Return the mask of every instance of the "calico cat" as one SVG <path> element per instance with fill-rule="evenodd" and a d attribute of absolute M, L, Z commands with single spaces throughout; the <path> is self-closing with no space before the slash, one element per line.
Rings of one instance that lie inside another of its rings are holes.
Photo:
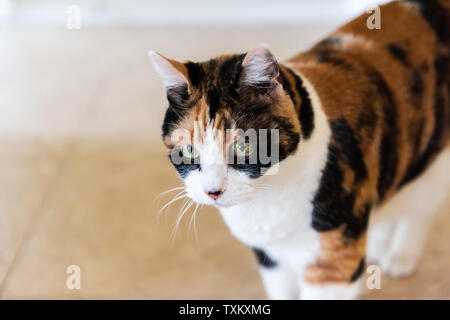
<path fill-rule="evenodd" d="M 420 256 L 433 214 L 447 195 L 450 185 L 450 120 L 449 89 L 450 1 L 397 1 L 381 6 L 381 29 L 368 30 L 366 23 L 369 14 L 364 14 L 343 26 L 306 52 L 297 55 L 280 64 L 268 48 L 260 47 L 243 54 L 223 55 L 205 62 L 177 62 L 150 51 L 151 58 L 166 87 L 169 104 L 162 128 L 163 140 L 169 151 L 169 157 L 184 182 L 188 197 L 198 203 L 217 206 L 234 236 L 253 248 L 260 265 L 261 275 L 269 298 L 278 299 L 304 298 L 344 299 L 357 297 L 366 261 L 379 265 L 381 270 L 394 277 L 406 276 L 412 273 Z M 259 151 L 275 147 L 276 155 L 269 163 L 262 161 Z M 265 144 L 240 134 L 254 129 L 257 136 L 268 135 Z"/>

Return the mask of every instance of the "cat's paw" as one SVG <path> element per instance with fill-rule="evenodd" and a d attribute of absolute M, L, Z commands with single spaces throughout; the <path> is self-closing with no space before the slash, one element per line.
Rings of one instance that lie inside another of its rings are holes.
<path fill-rule="evenodd" d="M 410 255 L 400 254 L 388 254 L 381 260 L 380 265 L 381 270 L 387 275 L 393 278 L 398 278 L 407 277 L 411 275 L 415 271 L 418 260 L 417 258 Z"/>
<path fill-rule="evenodd" d="M 356 299 L 359 294 L 359 281 L 354 283 L 344 284 L 315 285 L 308 284 L 306 283 L 302 284 L 301 289 L 300 299 L 305 300 L 349 300 Z"/>

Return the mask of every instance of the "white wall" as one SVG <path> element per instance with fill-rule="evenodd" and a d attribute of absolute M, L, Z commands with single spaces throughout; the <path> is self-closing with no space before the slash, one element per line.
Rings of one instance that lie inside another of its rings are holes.
<path fill-rule="evenodd" d="M 67 8 L 71 5 L 80 6 L 83 26 L 102 25 L 141 25 L 164 24 L 223 24 L 291 24 L 335 22 L 340 23 L 364 11 L 370 4 L 388 2 L 381 0 L 280 0 L 239 0 L 189 0 L 89 0 L 0 0 L 0 8 L 11 8 L 9 16 L 6 20 L 4 12 L 2 21 L 17 25 L 64 25 L 67 17 Z"/>

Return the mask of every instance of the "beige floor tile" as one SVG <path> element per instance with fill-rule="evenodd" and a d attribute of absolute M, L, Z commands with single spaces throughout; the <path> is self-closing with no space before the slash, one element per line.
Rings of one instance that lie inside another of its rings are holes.
<path fill-rule="evenodd" d="M 0 186 L 0 284 L 6 275 L 23 240 L 29 228 L 36 218 L 36 214 L 46 200 L 63 162 L 68 145 L 64 142 L 49 144 L 44 141 L 36 139 L 35 140 L 3 139 L 0 143 Z"/>

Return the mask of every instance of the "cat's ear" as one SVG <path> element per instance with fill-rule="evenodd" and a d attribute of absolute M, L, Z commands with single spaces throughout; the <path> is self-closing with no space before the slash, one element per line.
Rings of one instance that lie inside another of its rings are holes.
<path fill-rule="evenodd" d="M 190 84 L 188 75 L 188 71 L 186 67 L 183 63 L 167 58 L 160 54 L 153 51 L 149 51 L 149 55 L 155 69 L 159 74 L 165 87 L 166 87 L 169 100 L 173 100 L 175 103 L 179 103 L 186 99 L 190 92 Z"/>
<path fill-rule="evenodd" d="M 265 88 L 269 87 L 274 89 L 281 85 L 278 81 L 278 79 L 280 72 L 278 62 L 270 50 L 266 47 L 262 46 L 249 51 L 246 55 L 242 63 L 242 67 L 241 80 L 243 84 L 257 87 L 260 86 Z"/>

